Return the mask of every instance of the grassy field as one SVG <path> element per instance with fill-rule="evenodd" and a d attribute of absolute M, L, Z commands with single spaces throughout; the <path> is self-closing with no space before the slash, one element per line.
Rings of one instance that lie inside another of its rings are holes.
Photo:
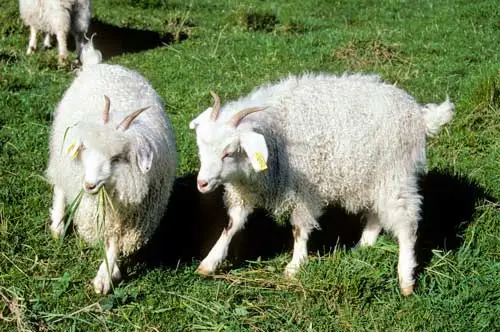
<path fill-rule="evenodd" d="M 500 331 L 500 51 L 500 6 L 491 0 L 340 1 L 128 0 L 94 0 L 93 25 L 97 46 L 103 50 L 107 62 L 134 68 L 148 78 L 167 104 L 167 111 L 175 127 L 180 161 L 177 181 L 168 214 L 150 245 L 123 262 L 127 277 L 109 296 L 96 296 L 89 281 L 95 275 L 102 256 L 101 249 L 88 247 L 74 232 L 61 241 L 52 240 L 48 226 L 51 189 L 44 178 L 49 133 L 54 107 L 75 75 L 71 67 L 58 68 L 55 49 L 25 56 L 29 30 L 20 22 L 16 0 L 4 0 L 0 5 L 0 229 L 0 331 L 260 331 Z M 321 220 L 323 231 L 315 233 L 310 244 L 310 263 L 301 270 L 296 281 L 285 280 L 281 274 L 291 255 L 292 234 L 288 226 L 274 225 L 262 211 L 253 216 L 246 230 L 235 239 L 227 267 L 215 277 L 203 278 L 194 273 L 198 263 L 216 239 L 226 221 L 220 191 L 206 196 L 197 195 L 194 181 L 198 165 L 194 136 L 187 126 L 192 118 L 211 104 L 209 90 L 215 90 L 225 102 L 249 92 L 254 86 L 289 74 L 311 71 L 342 72 L 374 72 L 406 89 L 422 103 L 441 102 L 448 94 L 458 110 L 454 121 L 428 143 L 429 173 L 421 182 L 424 202 L 418 249 L 420 263 L 416 293 L 406 299 L 399 294 L 397 278 L 397 244 L 387 235 L 382 236 L 373 248 L 361 249 L 354 246 L 360 236 L 359 219 L 332 207 Z"/>

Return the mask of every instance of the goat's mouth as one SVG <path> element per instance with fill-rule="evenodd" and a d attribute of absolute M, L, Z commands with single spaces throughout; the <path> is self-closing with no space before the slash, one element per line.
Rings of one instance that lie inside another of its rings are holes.
<path fill-rule="evenodd" d="M 204 194 L 209 193 L 213 191 L 220 185 L 219 181 L 209 181 L 211 182 L 198 181 L 197 183 L 197 187 L 199 191 L 199 192 Z"/>
<path fill-rule="evenodd" d="M 99 191 L 103 186 L 105 184 L 104 181 L 99 181 L 97 184 L 86 182 L 83 183 L 83 188 L 85 192 L 92 195 L 98 193 Z"/>

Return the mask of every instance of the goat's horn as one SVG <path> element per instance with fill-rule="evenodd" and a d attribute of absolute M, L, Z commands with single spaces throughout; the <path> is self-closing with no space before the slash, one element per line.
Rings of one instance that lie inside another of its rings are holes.
<path fill-rule="evenodd" d="M 242 110 L 237 113 L 231 118 L 230 122 L 233 127 L 237 127 L 241 121 L 241 120 L 247 116 L 252 113 L 261 111 L 266 109 L 268 107 L 266 106 L 264 107 L 254 107 L 246 108 Z"/>
<path fill-rule="evenodd" d="M 135 111 L 126 117 L 117 127 L 117 129 L 124 131 L 128 129 L 130 125 L 137 116 L 138 116 L 144 111 L 150 108 L 152 106 L 148 106 L 139 109 Z"/>
<path fill-rule="evenodd" d="M 212 111 L 210 115 L 210 119 L 214 122 L 217 118 L 219 114 L 220 110 L 220 99 L 218 95 L 213 91 L 210 91 L 211 94 L 214 99 L 214 105 Z"/>
<path fill-rule="evenodd" d="M 105 103 L 103 114 L 103 120 L 104 124 L 107 124 L 109 120 L 110 102 L 110 100 L 108 96 L 104 95 Z"/>

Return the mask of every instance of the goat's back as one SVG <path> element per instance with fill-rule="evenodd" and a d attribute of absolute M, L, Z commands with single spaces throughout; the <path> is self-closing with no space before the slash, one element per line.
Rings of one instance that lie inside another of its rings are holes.
<path fill-rule="evenodd" d="M 259 105 L 271 106 L 266 110 L 255 114 L 253 118 L 248 120 L 248 125 L 255 126 L 252 121 L 267 123 L 266 126 L 273 136 L 282 137 L 286 144 L 283 154 L 282 164 L 288 164 L 291 171 L 291 186 L 306 191 L 325 203 L 340 202 L 349 210 L 356 212 L 372 205 L 381 188 L 387 188 L 396 183 L 415 176 L 422 168 L 425 162 L 425 145 L 426 129 L 420 105 L 404 91 L 394 86 L 381 82 L 377 76 L 355 75 L 348 76 L 306 75 L 301 77 L 291 76 L 275 85 L 271 85 L 255 90 L 252 94 L 233 103 L 230 107 L 237 109 Z"/>

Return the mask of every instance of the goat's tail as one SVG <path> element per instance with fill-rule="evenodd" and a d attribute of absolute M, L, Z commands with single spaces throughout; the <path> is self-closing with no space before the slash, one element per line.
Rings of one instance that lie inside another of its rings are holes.
<path fill-rule="evenodd" d="M 86 68 L 85 67 L 101 63 L 102 61 L 102 55 L 100 51 L 94 48 L 93 43 L 93 39 L 94 35 L 92 35 L 92 36 L 87 42 L 82 48 L 80 56 L 80 60 L 82 64 L 82 67 Z"/>
<path fill-rule="evenodd" d="M 446 101 L 439 105 L 435 104 L 427 104 L 423 106 L 423 114 L 426 125 L 426 131 L 427 136 L 432 136 L 438 133 L 441 126 L 449 122 L 452 118 L 454 114 L 454 105 L 447 96 Z"/>

